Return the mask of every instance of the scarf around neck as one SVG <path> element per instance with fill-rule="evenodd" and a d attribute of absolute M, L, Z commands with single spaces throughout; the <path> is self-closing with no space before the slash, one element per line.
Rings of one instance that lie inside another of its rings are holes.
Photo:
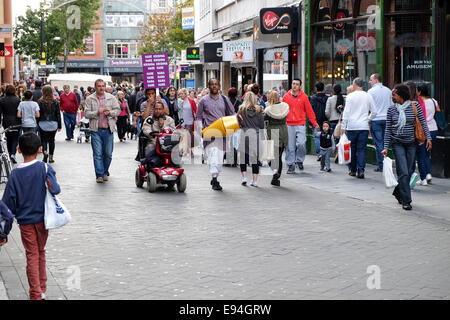
<path fill-rule="evenodd" d="M 406 117 L 405 110 L 411 103 L 409 99 L 402 104 L 401 105 L 396 103 L 395 106 L 398 112 L 399 112 L 399 116 L 397 124 L 396 123 L 397 131 L 398 133 L 402 133 L 405 125 L 406 123 Z"/>

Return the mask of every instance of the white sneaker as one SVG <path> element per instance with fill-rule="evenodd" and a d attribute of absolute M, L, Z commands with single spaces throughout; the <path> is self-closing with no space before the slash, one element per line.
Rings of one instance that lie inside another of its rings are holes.
<path fill-rule="evenodd" d="M 425 186 L 429 185 L 428 184 L 426 179 L 422 180 L 421 179 L 418 183 L 418 185 Z"/>
<path fill-rule="evenodd" d="M 45 299 L 47 298 L 45 293 L 42 293 L 41 295 L 41 299 L 43 300 L 47 300 Z"/>
<path fill-rule="evenodd" d="M 242 184 L 244 186 L 248 185 L 247 184 L 247 178 L 246 177 L 242 177 L 241 185 Z"/>
<path fill-rule="evenodd" d="M 410 189 L 413 190 L 417 183 L 420 179 L 420 178 L 418 174 L 414 172 L 411 177 L 410 182 Z"/>
<path fill-rule="evenodd" d="M 252 180 L 251 182 L 251 186 L 256 187 L 257 187 L 257 181 Z"/>
<path fill-rule="evenodd" d="M 427 183 L 430 184 L 431 184 L 432 178 L 431 174 L 427 174 L 426 179 Z"/>

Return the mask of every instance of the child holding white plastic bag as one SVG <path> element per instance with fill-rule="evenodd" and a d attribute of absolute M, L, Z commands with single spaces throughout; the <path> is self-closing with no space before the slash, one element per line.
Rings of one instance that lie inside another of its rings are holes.
<path fill-rule="evenodd" d="M 331 172 L 330 161 L 331 154 L 335 147 L 335 143 L 333 135 L 331 131 L 330 123 L 328 121 L 324 121 L 322 126 L 322 130 L 319 132 L 315 132 L 315 136 L 320 138 L 320 145 L 321 167 L 321 171 Z"/>

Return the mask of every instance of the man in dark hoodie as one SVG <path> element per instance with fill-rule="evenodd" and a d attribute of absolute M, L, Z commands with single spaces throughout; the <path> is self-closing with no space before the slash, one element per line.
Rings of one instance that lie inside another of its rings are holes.
<path fill-rule="evenodd" d="M 324 92 L 325 85 L 321 82 L 317 82 L 315 86 L 316 90 L 316 94 L 310 97 L 310 103 L 314 111 L 318 125 L 322 128 L 323 122 L 327 120 L 325 114 L 326 104 L 328 97 Z M 320 161 L 321 157 L 320 152 L 320 134 L 319 137 L 315 136 L 316 151 L 318 158 L 317 160 Z"/>
<path fill-rule="evenodd" d="M 33 95 L 33 101 L 38 102 L 39 100 L 42 96 L 42 81 L 38 80 L 36 80 L 35 83 L 35 89 L 32 91 Z"/>

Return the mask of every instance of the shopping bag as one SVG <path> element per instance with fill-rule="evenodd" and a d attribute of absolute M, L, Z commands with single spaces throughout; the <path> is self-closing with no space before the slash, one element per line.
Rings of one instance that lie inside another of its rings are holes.
<path fill-rule="evenodd" d="M 57 196 L 51 194 L 49 190 L 46 181 L 45 183 L 46 187 L 45 210 L 44 219 L 45 227 L 47 230 L 61 227 L 65 225 L 71 221 L 71 217 L 70 213 L 64 205 Z M 47 164 L 46 169 L 48 170 Z"/>
<path fill-rule="evenodd" d="M 342 165 L 343 165 L 347 164 L 351 162 L 351 141 L 349 141 L 345 133 L 341 137 L 337 146 L 338 150 L 338 163 Z"/>
<path fill-rule="evenodd" d="M 394 175 L 392 166 L 393 162 L 389 157 L 385 157 L 383 161 L 383 174 L 385 182 L 386 187 L 389 188 L 395 187 L 399 184 L 398 183 Z"/>
<path fill-rule="evenodd" d="M 81 120 L 83 117 L 81 112 L 77 112 L 76 117 L 76 122 L 78 125 L 81 121 Z"/>
<path fill-rule="evenodd" d="M 275 148 L 274 141 L 275 140 L 269 140 L 268 138 L 267 129 L 265 129 L 264 130 L 264 140 L 261 140 L 260 149 L 259 160 L 262 161 L 266 161 L 268 162 L 275 159 L 274 148 Z M 268 127 L 268 124 L 264 124 L 266 128 Z"/>

